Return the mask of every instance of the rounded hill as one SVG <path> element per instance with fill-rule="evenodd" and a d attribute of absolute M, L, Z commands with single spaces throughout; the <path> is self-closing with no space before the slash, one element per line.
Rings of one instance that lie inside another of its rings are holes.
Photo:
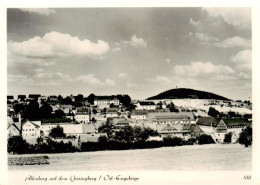
<path fill-rule="evenodd" d="M 164 99 L 188 99 L 186 98 L 193 99 L 208 99 L 225 100 L 229 100 L 228 98 L 212 93 L 208 92 L 191 89 L 185 88 L 176 88 L 178 89 L 174 89 L 168 90 L 157 95 L 147 98 L 147 100 Z"/>

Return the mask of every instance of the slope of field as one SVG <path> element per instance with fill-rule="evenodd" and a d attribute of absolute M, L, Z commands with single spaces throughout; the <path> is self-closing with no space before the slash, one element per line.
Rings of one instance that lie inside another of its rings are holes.
<path fill-rule="evenodd" d="M 252 114 L 252 110 L 245 106 L 242 106 L 233 101 L 227 101 L 217 100 L 217 101 L 209 99 L 160 99 L 156 100 L 152 100 L 156 103 L 160 102 L 158 101 L 166 102 L 166 104 L 170 104 L 172 101 L 176 107 L 177 106 L 180 109 L 185 108 L 183 109 L 190 110 L 196 110 L 200 116 L 207 116 L 207 113 L 210 107 L 212 107 L 219 111 L 220 112 L 227 113 L 230 111 L 232 111 L 243 115 L 244 114 Z M 195 114 L 196 116 L 196 111 Z"/>
<path fill-rule="evenodd" d="M 121 171 L 138 170 L 251 170 L 252 162 L 252 147 L 246 148 L 238 144 L 230 144 L 224 145 L 213 144 L 209 145 L 196 145 L 190 146 L 166 147 L 151 149 L 128 150 L 120 151 L 105 151 L 89 152 L 75 153 L 53 154 L 44 154 L 49 156 L 49 165 L 33 165 L 13 166 L 9 166 L 9 170 L 54 170 L 77 170 L 75 171 L 84 170 L 110 171 L 113 170 Z M 32 154 L 28 156 L 36 156 Z"/>

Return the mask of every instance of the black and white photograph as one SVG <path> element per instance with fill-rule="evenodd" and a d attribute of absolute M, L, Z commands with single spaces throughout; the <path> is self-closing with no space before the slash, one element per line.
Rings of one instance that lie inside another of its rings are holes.
<path fill-rule="evenodd" d="M 141 171 L 166 173 L 177 172 L 190 172 L 228 173 L 246 171 L 238 178 L 246 184 L 251 183 L 253 164 L 253 123 L 252 30 L 252 7 L 172 7 L 90 7 L 26 8 L 8 7 L 6 11 L 7 73 L 7 93 L 5 97 L 7 117 L 6 136 L 7 169 L 9 173 L 28 173 L 20 184 L 53 183 L 87 183 L 104 182 L 127 183 L 142 183 L 142 177 L 137 175 Z M 29 174 L 36 171 L 41 172 L 53 171 L 52 176 L 45 177 L 40 173 Z M 55 171 L 62 173 L 73 171 L 69 176 L 54 175 Z M 116 171 L 123 172 L 110 175 L 102 172 L 112 172 Z M 136 175 L 129 175 L 127 171 L 135 171 Z M 175 184 L 173 179 L 167 183 Z M 92 172 L 98 172 L 97 174 L 87 175 Z M 77 175 L 78 172 L 86 175 Z"/>

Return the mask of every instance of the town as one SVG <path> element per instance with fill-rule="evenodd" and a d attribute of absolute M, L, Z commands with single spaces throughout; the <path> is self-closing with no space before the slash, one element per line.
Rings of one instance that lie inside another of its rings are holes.
<path fill-rule="evenodd" d="M 215 109 L 214 105 L 226 106 L 233 107 L 245 108 L 250 111 L 252 105 L 250 101 L 215 100 L 211 99 L 207 100 L 201 100 L 208 109 L 208 111 L 188 106 L 184 107 L 183 102 L 200 101 L 200 99 L 178 99 L 177 102 L 182 102 L 181 106 L 173 100 L 134 100 L 128 95 L 97 96 L 93 94 L 85 97 L 81 94 L 63 97 L 59 95 L 44 96 L 40 94 L 29 94 L 28 97 L 25 95 L 18 95 L 16 99 L 11 95 L 7 97 L 8 145 L 9 143 L 8 152 L 21 153 L 26 153 L 25 148 L 10 146 L 19 141 L 14 139 L 20 138 L 28 145 L 36 146 L 46 143 L 50 144 L 50 142 L 68 144 L 76 149 L 85 148 L 86 151 L 93 150 L 99 150 L 94 147 L 95 143 L 109 142 L 116 141 L 121 143 L 156 142 L 169 142 L 166 146 L 170 146 L 186 144 L 229 143 L 237 143 L 241 132 L 247 128 L 252 128 L 252 114 L 244 113 L 244 114 L 232 111 L 225 112 L 221 112 Z M 111 147 L 102 146 L 101 149 L 119 149 Z M 246 147 L 252 143 L 245 143 Z M 175 141 L 175 145 L 170 143 Z"/>

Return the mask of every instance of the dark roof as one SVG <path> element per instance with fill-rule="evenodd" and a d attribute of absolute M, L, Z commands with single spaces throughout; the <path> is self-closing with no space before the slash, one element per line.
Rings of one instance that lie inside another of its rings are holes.
<path fill-rule="evenodd" d="M 234 119 L 222 119 L 225 123 L 227 126 L 244 126 L 248 124 L 248 121 L 244 119 L 238 118 Z"/>
<path fill-rule="evenodd" d="M 35 126 L 35 127 L 39 128 L 40 126 L 28 120 L 26 120 L 21 124 L 23 125 L 28 122 L 29 122 Z"/>
<path fill-rule="evenodd" d="M 151 101 L 143 101 L 145 102 L 140 101 L 139 104 L 143 106 L 146 106 L 151 105 L 149 106 L 155 105 L 155 103 Z"/>
<path fill-rule="evenodd" d="M 178 130 L 172 126 L 168 125 L 166 126 L 162 129 L 162 131 L 167 130 Z"/>
<path fill-rule="evenodd" d="M 76 111 L 76 113 L 89 113 L 89 109 L 82 108 L 78 108 Z"/>
<path fill-rule="evenodd" d="M 18 99 L 22 98 L 26 98 L 26 95 L 18 95 Z"/>
<path fill-rule="evenodd" d="M 7 99 L 14 99 L 14 97 L 10 95 L 9 96 L 8 94 Z"/>
<path fill-rule="evenodd" d="M 225 129 L 223 130 L 227 129 L 227 126 L 223 120 L 220 120 L 220 121 L 217 126 L 216 128 L 219 130 L 222 130 Z"/>
<path fill-rule="evenodd" d="M 116 112 L 117 114 L 118 110 L 117 108 L 107 108 L 106 111 L 108 113 L 115 113 Z"/>
<path fill-rule="evenodd" d="M 183 125 L 183 128 L 181 129 L 186 130 L 190 130 L 191 129 L 191 125 Z"/>
<path fill-rule="evenodd" d="M 202 117 L 198 118 L 198 119 L 196 123 L 198 125 L 202 125 L 211 126 L 212 123 L 212 126 L 216 126 L 217 124 L 217 120 L 215 118 L 211 117 Z"/>
<path fill-rule="evenodd" d="M 57 96 L 55 95 L 52 95 L 48 97 L 52 98 L 57 98 Z"/>
<path fill-rule="evenodd" d="M 144 110 L 133 110 L 132 113 L 132 115 L 147 115 L 148 113 L 148 111 Z"/>
<path fill-rule="evenodd" d="M 38 98 L 42 96 L 39 94 L 29 94 L 29 98 Z"/>
<path fill-rule="evenodd" d="M 114 96 L 97 96 L 96 95 L 95 100 L 114 100 L 114 99 L 118 100 L 119 99 Z"/>
<path fill-rule="evenodd" d="M 20 130 L 16 124 L 12 124 L 8 126 L 8 130 L 11 126 L 14 126 L 20 133 Z"/>

